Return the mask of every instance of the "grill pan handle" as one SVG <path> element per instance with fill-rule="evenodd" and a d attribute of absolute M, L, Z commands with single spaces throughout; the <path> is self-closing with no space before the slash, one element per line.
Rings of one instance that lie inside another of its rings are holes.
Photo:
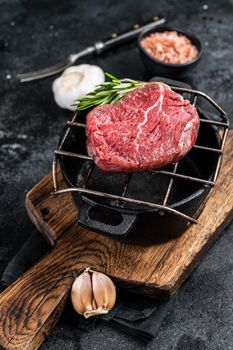
<path fill-rule="evenodd" d="M 83 197 L 79 210 L 79 214 L 78 223 L 83 227 L 89 230 L 108 235 L 113 236 L 126 236 L 134 225 L 137 219 L 137 215 L 122 213 L 104 206 L 105 205 L 99 205 L 92 201 L 88 199 Z M 100 221 L 94 214 L 100 212 L 103 219 Z M 109 216 L 111 220 L 111 215 L 114 221 L 114 217 L 117 218 L 117 222 L 111 224 L 109 221 Z M 108 215 L 108 222 L 104 222 L 104 217 L 106 214 L 106 220 Z"/>

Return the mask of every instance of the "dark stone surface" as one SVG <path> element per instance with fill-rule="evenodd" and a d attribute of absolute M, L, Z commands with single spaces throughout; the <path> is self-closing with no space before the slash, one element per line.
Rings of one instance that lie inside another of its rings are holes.
<path fill-rule="evenodd" d="M 160 13 L 169 17 L 169 24 L 191 31 L 202 40 L 204 48 L 203 59 L 192 74 L 189 80 L 195 87 L 209 94 L 231 115 L 233 111 L 232 98 L 233 65 L 232 56 L 233 4 L 231 0 L 196 1 L 151 1 L 131 0 L 119 1 L 63 0 L 59 1 L 37 0 L 0 0 L 0 78 L 1 82 L 0 97 L 0 273 L 25 240 L 35 229 L 26 215 L 24 201 L 26 192 L 50 170 L 53 151 L 57 143 L 59 131 L 71 113 L 59 109 L 54 103 L 51 88 L 52 78 L 22 85 L 14 78 L 15 74 L 51 64 L 62 59 L 67 53 L 76 51 L 98 39 L 107 37 L 111 32 L 123 30 L 133 23 L 142 21 Z M 87 334 L 76 329 L 68 320 L 63 318 L 41 349 L 139 349 L 143 348 L 163 350 L 220 349 L 233 349 L 233 275 L 232 271 L 233 263 L 232 247 L 233 239 L 233 226 L 230 226 L 206 256 L 199 267 L 188 280 L 178 294 L 172 311 L 165 321 L 157 338 L 146 347 L 121 333 L 107 327 L 101 326 Z M 146 75 L 134 43 L 105 54 L 98 58 L 92 58 L 84 61 L 99 64 L 104 70 L 120 76 L 143 79 Z M 203 5 L 208 5 L 208 9 L 203 9 Z"/>

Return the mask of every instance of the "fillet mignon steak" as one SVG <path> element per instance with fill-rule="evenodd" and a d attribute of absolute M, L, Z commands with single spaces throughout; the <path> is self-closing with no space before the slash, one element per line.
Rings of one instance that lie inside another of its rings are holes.
<path fill-rule="evenodd" d="M 88 153 L 93 159 L 96 165 L 101 169 L 108 172 L 131 172 L 156 168 L 175 162 L 187 154 L 195 142 L 198 134 L 199 124 L 200 123 L 198 114 L 194 106 L 192 106 L 188 100 L 184 100 L 181 95 L 171 90 L 169 86 L 163 83 L 152 82 L 127 94 L 122 100 L 114 103 L 96 107 L 89 112 L 87 116 L 86 130 L 87 138 L 87 149 Z"/>

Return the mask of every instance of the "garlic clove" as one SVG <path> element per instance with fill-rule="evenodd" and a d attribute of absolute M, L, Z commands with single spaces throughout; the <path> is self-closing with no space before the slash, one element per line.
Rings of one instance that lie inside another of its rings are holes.
<path fill-rule="evenodd" d="M 109 277 L 104 274 L 99 272 L 93 271 L 92 276 L 92 280 L 93 296 L 95 300 L 97 307 L 97 309 L 104 311 L 104 310 L 108 312 L 108 311 L 112 309 L 115 303 L 116 299 L 116 290 L 114 285 L 112 281 Z"/>
<path fill-rule="evenodd" d="M 83 273 L 76 278 L 72 286 L 71 293 L 71 299 L 73 306 L 77 313 L 81 314 L 79 315 L 83 315 L 88 311 L 93 311 L 92 303 L 93 297 L 92 288 L 91 277 L 88 271 L 84 271 Z"/>

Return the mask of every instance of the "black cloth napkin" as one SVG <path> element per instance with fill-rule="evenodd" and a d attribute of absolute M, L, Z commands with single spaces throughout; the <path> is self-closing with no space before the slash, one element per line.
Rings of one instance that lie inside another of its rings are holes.
<path fill-rule="evenodd" d="M 165 317 L 168 313 L 170 309 L 173 302 L 174 298 L 166 302 L 159 302 L 154 300 L 150 298 L 139 295 L 134 295 L 131 293 L 127 293 L 123 291 L 120 291 L 116 305 L 114 309 L 108 314 L 101 317 L 101 321 L 110 323 L 109 325 L 135 337 L 141 341 L 147 342 L 155 338 L 163 321 Z"/>
<path fill-rule="evenodd" d="M 79 329 L 84 331 L 88 331 L 94 328 L 97 323 L 103 323 L 126 333 L 143 342 L 147 342 L 154 339 L 165 317 L 171 308 L 174 298 L 173 298 L 167 302 L 158 302 L 150 298 L 127 292 L 121 289 L 117 289 L 117 300 L 115 306 L 108 314 L 98 317 L 87 319 L 87 320 L 80 316 L 72 310 L 71 303 L 67 305 L 66 311 L 69 310 L 69 312 L 65 312 L 66 317 L 68 317 L 71 322 L 76 324 Z M 33 233 L 29 238 L 13 259 L 10 262 L 5 269 L 1 278 L 0 291 L 2 291 L 15 281 L 34 264 L 46 253 L 49 251 L 50 247 L 43 237 L 37 233 Z"/>

